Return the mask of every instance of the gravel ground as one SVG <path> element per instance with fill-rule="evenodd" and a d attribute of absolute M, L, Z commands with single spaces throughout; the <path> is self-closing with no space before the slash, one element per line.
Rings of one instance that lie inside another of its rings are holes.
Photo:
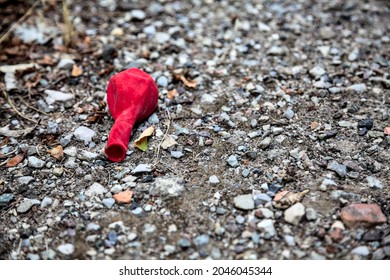
<path fill-rule="evenodd" d="M 3 94 L 0 100 L 0 259 L 390 259 L 390 195 L 389 188 L 390 140 L 389 49 L 390 7 L 388 1 L 246 1 L 208 0 L 178 1 L 69 1 L 71 19 L 78 36 L 70 48 L 65 48 L 60 32 L 62 17 L 61 7 L 48 1 L 45 5 L 39 4 L 0 48 L 0 86 Z M 159 108 L 149 119 L 135 128 L 126 159 L 120 163 L 110 163 L 102 153 L 113 121 L 106 109 L 104 98 L 108 80 L 114 74 L 131 67 L 141 68 L 154 78 L 159 88 Z M 2 33 L 30 7 L 25 3 L 2 0 L 1 5 Z M 155 132 L 145 153 L 134 147 L 133 142 L 146 128 L 154 125 Z M 29 64 L 16 73 L 6 65 Z"/>

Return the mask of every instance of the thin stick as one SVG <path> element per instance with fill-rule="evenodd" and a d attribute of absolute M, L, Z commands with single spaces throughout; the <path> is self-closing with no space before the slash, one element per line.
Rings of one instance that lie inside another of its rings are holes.
<path fill-rule="evenodd" d="M 27 11 L 17 22 L 13 24 L 5 34 L 0 37 L 0 44 L 1 44 L 8 38 L 9 34 L 15 30 L 17 26 L 29 16 L 35 7 L 40 1 L 41 0 L 37 0 Z"/>
<path fill-rule="evenodd" d="M 21 102 L 22 100 L 22 103 L 31 109 L 36 111 L 47 116 L 49 116 L 49 114 L 47 114 L 47 113 L 36 108 L 28 104 L 21 96 L 17 96 L 17 99 L 18 97 Z"/>
<path fill-rule="evenodd" d="M 6 91 L 2 90 L 3 93 L 8 103 L 17 114 L 23 118 L 30 121 L 31 122 L 35 123 L 36 125 L 38 122 L 38 121 L 31 119 L 28 117 L 22 114 L 14 105 L 11 99 Z"/>
<path fill-rule="evenodd" d="M 167 135 L 170 129 L 171 119 L 170 114 L 168 110 L 169 109 L 166 109 L 167 119 L 167 128 L 163 137 L 158 146 L 156 155 L 156 159 L 154 163 L 153 162 L 153 167 L 155 167 L 156 166 L 159 159 L 160 150 L 161 146 Z"/>

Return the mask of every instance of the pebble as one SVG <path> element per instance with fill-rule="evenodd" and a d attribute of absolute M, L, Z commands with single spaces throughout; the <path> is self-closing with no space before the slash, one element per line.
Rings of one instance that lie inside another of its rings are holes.
<path fill-rule="evenodd" d="M 377 250 L 373 252 L 372 257 L 373 260 L 381 260 L 385 258 L 386 256 L 386 255 L 383 249 L 381 248 L 377 249 Z"/>
<path fill-rule="evenodd" d="M 46 89 L 44 92 L 46 95 L 45 100 L 48 105 L 51 105 L 58 101 L 61 102 L 65 102 L 74 99 L 74 95 L 69 93 L 65 93 L 60 91 Z"/>
<path fill-rule="evenodd" d="M 348 87 L 347 86 L 347 90 L 352 91 L 358 93 L 362 93 L 367 91 L 367 88 L 365 84 L 361 83 L 362 84 L 355 84 Z"/>
<path fill-rule="evenodd" d="M 305 208 L 303 204 L 301 203 L 297 203 L 287 209 L 284 213 L 284 220 L 289 223 L 294 225 L 298 225 L 302 218 L 305 214 Z"/>
<path fill-rule="evenodd" d="M 253 199 L 253 195 L 251 194 L 247 194 L 245 195 L 241 195 L 234 197 L 234 204 L 236 208 L 243 210 L 251 210 L 255 208 L 255 204 Z"/>
<path fill-rule="evenodd" d="M 39 205 L 41 202 L 39 200 L 35 199 L 24 198 L 24 200 L 18 205 L 17 210 L 18 213 L 25 213 L 29 211 L 33 205 Z"/>
<path fill-rule="evenodd" d="M 156 43 L 162 44 L 167 43 L 171 38 L 171 37 L 168 33 L 162 32 L 156 32 L 155 37 L 154 35 L 154 39 L 158 42 Z"/>
<path fill-rule="evenodd" d="M 322 39 L 327 40 L 334 38 L 336 36 L 336 32 L 334 31 L 333 31 L 332 27 L 328 26 L 324 26 L 319 29 L 319 34 Z"/>
<path fill-rule="evenodd" d="M 151 124 L 158 124 L 160 120 L 159 119 L 156 113 L 154 113 L 148 118 L 148 122 Z"/>
<path fill-rule="evenodd" d="M 373 127 L 374 122 L 373 121 L 371 118 L 367 118 L 367 119 L 360 120 L 358 123 L 358 128 L 366 128 L 368 130 L 372 129 Z"/>
<path fill-rule="evenodd" d="M 42 201 L 40 206 L 41 208 L 45 208 L 51 205 L 52 205 L 53 201 L 53 199 L 49 197 L 44 197 Z"/>
<path fill-rule="evenodd" d="M 85 191 L 85 196 L 89 197 L 98 196 L 104 195 L 107 191 L 107 189 L 100 184 L 95 182 Z"/>
<path fill-rule="evenodd" d="M 272 198 L 268 195 L 264 193 L 254 193 L 253 198 L 255 202 L 255 205 L 266 204 L 268 202 L 272 201 Z"/>
<path fill-rule="evenodd" d="M 291 119 L 294 117 L 294 112 L 290 106 L 284 113 L 284 117 L 290 120 Z"/>
<path fill-rule="evenodd" d="M 73 254 L 75 249 L 73 244 L 67 243 L 68 244 L 63 244 L 57 247 L 57 250 L 61 253 L 65 255 L 69 255 Z"/>
<path fill-rule="evenodd" d="M 333 160 L 327 165 L 327 169 L 336 172 L 341 178 L 345 178 L 347 173 L 347 167 L 345 165 L 341 164 L 340 165 L 337 161 Z"/>
<path fill-rule="evenodd" d="M 4 207 L 5 206 L 9 203 L 14 199 L 14 195 L 11 193 L 5 193 L 1 195 L 0 196 L 0 207 Z"/>
<path fill-rule="evenodd" d="M 178 243 L 178 247 L 179 246 L 184 249 L 191 247 L 191 243 L 188 239 L 184 238 L 180 238 L 178 241 L 177 245 Z"/>
<path fill-rule="evenodd" d="M 375 177 L 371 176 L 367 176 L 366 179 L 368 186 L 375 189 L 383 189 L 383 185 L 380 180 Z"/>
<path fill-rule="evenodd" d="M 21 176 L 23 177 L 19 177 L 17 180 L 19 184 L 23 185 L 27 185 L 31 182 L 35 180 L 34 177 L 30 176 Z"/>
<path fill-rule="evenodd" d="M 137 9 L 133 10 L 132 10 L 130 14 L 131 14 L 131 18 L 137 20 L 141 21 L 145 19 L 146 17 L 146 15 L 144 11 Z"/>
<path fill-rule="evenodd" d="M 84 144 L 87 145 L 91 142 L 96 133 L 95 131 L 89 128 L 84 126 L 79 126 L 73 133 L 73 134 L 77 140 L 84 141 Z"/>
<path fill-rule="evenodd" d="M 102 204 L 108 208 L 109 209 L 113 208 L 112 207 L 115 203 L 115 199 L 113 198 L 106 198 L 102 200 Z"/>
<path fill-rule="evenodd" d="M 274 218 L 274 213 L 270 210 L 267 208 L 262 208 L 258 210 L 261 212 L 262 217 L 266 218 L 267 219 Z"/>
<path fill-rule="evenodd" d="M 244 169 L 241 174 L 242 176 L 246 178 L 247 177 L 250 175 L 250 169 Z"/>
<path fill-rule="evenodd" d="M 315 209 L 311 208 L 306 208 L 306 219 L 309 221 L 313 221 L 317 220 L 318 217 L 317 212 Z"/>
<path fill-rule="evenodd" d="M 284 238 L 285 241 L 288 246 L 292 247 L 296 246 L 295 237 L 291 235 L 285 235 Z"/>
<path fill-rule="evenodd" d="M 274 225 L 274 221 L 271 219 L 265 219 L 263 220 L 257 224 L 257 228 L 264 232 L 264 237 L 265 239 L 269 239 L 276 235 L 276 231 Z"/>
<path fill-rule="evenodd" d="M 100 229 L 100 225 L 99 225 L 95 223 L 88 223 L 87 226 L 87 231 L 98 231 Z"/>
<path fill-rule="evenodd" d="M 182 180 L 178 178 L 168 178 L 160 177 L 155 180 L 151 193 L 154 195 L 160 196 L 175 197 L 179 196 L 184 190 L 184 187 L 182 183 Z"/>
<path fill-rule="evenodd" d="M 140 164 L 130 172 L 133 174 L 136 174 L 148 172 L 151 172 L 151 166 L 148 164 Z"/>
<path fill-rule="evenodd" d="M 370 253 L 370 251 L 368 247 L 366 246 L 361 246 L 354 248 L 351 252 L 351 254 L 357 255 L 365 257 L 369 255 Z"/>
<path fill-rule="evenodd" d="M 45 163 L 46 162 L 34 156 L 29 156 L 28 159 L 28 166 L 31 167 L 39 169 L 43 167 L 44 167 Z"/>
<path fill-rule="evenodd" d="M 67 168 L 72 169 L 76 169 L 78 167 L 78 163 L 76 163 L 76 158 L 72 157 L 71 157 L 64 163 L 64 167 Z"/>
<path fill-rule="evenodd" d="M 114 58 L 116 57 L 117 53 L 117 52 L 116 48 L 112 45 L 108 44 L 109 45 L 104 45 L 103 48 L 102 53 L 102 57 L 105 62 L 109 62 Z"/>
<path fill-rule="evenodd" d="M 58 68 L 63 69 L 71 69 L 72 67 L 75 63 L 76 62 L 72 59 L 67 57 L 65 57 L 61 58 L 61 59 L 57 65 Z"/>
<path fill-rule="evenodd" d="M 131 202 L 133 196 L 133 192 L 129 190 L 124 190 L 126 191 L 123 191 L 113 195 L 113 197 L 116 203 L 121 204 L 127 204 Z"/>
<path fill-rule="evenodd" d="M 270 144 L 272 140 L 270 137 L 266 137 L 259 143 L 259 147 L 262 149 L 266 149 Z"/>
<path fill-rule="evenodd" d="M 64 169 L 61 167 L 56 167 L 58 168 L 54 168 L 53 171 L 53 175 L 58 176 L 56 177 L 60 177 L 63 173 Z"/>
<path fill-rule="evenodd" d="M 313 68 L 309 70 L 310 75 L 312 75 L 314 77 L 319 77 L 325 74 L 326 74 L 326 70 L 319 66 L 317 66 L 313 67 Z"/>
<path fill-rule="evenodd" d="M 212 184 L 216 184 L 220 183 L 220 182 L 217 176 L 215 175 L 213 175 L 209 177 L 209 183 Z"/>
<path fill-rule="evenodd" d="M 227 213 L 228 211 L 228 210 L 222 207 L 217 207 L 216 209 L 216 213 L 219 215 L 223 215 Z"/>
<path fill-rule="evenodd" d="M 167 77 L 163 76 L 161 76 L 157 78 L 156 82 L 158 86 L 166 88 L 167 87 L 169 82 Z"/>
<path fill-rule="evenodd" d="M 171 151 L 171 155 L 173 158 L 177 158 L 178 159 L 184 156 L 184 154 L 180 151 Z"/>
<path fill-rule="evenodd" d="M 351 204 L 343 208 L 340 215 L 342 220 L 344 224 L 351 228 L 356 228 L 360 226 L 371 226 L 383 223 L 385 223 L 387 220 L 386 216 L 382 213 L 381 209 L 378 205 L 374 204 L 370 204 L 354 203 L 356 204 Z"/>
<path fill-rule="evenodd" d="M 232 168 L 233 166 L 233 168 L 238 166 L 239 164 L 236 156 L 235 155 L 231 155 L 227 160 L 227 162 Z"/>
<path fill-rule="evenodd" d="M 82 150 L 81 153 L 78 153 L 77 157 L 82 160 L 92 161 L 93 160 L 97 158 L 99 154 L 91 152 L 84 150 Z"/>
<path fill-rule="evenodd" d="M 131 241 L 129 242 L 133 241 L 138 237 L 136 233 L 134 232 L 132 232 L 128 234 L 127 237 L 128 241 Z"/>
<path fill-rule="evenodd" d="M 59 131 L 59 126 L 57 122 L 49 121 L 48 122 L 47 129 L 47 133 L 50 134 L 57 134 Z"/>
<path fill-rule="evenodd" d="M 143 233 L 147 233 L 147 234 L 155 232 L 157 228 L 156 226 L 152 224 L 146 223 L 143 228 Z"/>
<path fill-rule="evenodd" d="M 193 241 L 196 247 L 202 247 L 208 244 L 209 242 L 209 235 L 205 234 L 201 234 L 203 235 L 200 235 L 194 238 Z"/>
<path fill-rule="evenodd" d="M 328 186 L 335 186 L 337 185 L 336 182 L 335 182 L 331 179 L 325 178 L 322 182 L 320 186 L 320 190 L 322 191 L 326 191 L 328 188 Z"/>

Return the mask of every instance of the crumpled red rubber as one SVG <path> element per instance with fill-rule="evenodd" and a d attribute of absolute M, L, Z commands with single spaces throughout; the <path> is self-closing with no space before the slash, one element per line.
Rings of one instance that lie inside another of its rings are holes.
<path fill-rule="evenodd" d="M 115 122 L 110 132 L 107 144 L 105 148 L 105 153 L 108 159 L 114 162 L 120 162 L 124 160 L 128 148 L 128 144 L 134 125 L 145 120 L 154 112 L 158 104 L 158 89 L 152 77 L 140 69 L 135 68 L 131 68 L 114 75 L 110 80 L 107 89 L 107 102 L 109 110 Z"/>

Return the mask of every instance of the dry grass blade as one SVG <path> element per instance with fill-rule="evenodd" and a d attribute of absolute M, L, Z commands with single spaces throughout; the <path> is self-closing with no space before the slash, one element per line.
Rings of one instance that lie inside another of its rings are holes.
<path fill-rule="evenodd" d="M 6 91 L 2 90 L 3 93 L 8 103 L 17 114 L 23 118 L 27 120 L 36 124 L 39 122 L 28 117 L 23 114 L 16 108 L 11 99 Z"/>
<path fill-rule="evenodd" d="M 72 22 L 71 23 L 67 0 L 63 0 L 62 2 L 63 10 L 64 28 L 63 37 L 65 46 L 69 46 L 73 44 L 75 40 L 75 33 Z"/>

